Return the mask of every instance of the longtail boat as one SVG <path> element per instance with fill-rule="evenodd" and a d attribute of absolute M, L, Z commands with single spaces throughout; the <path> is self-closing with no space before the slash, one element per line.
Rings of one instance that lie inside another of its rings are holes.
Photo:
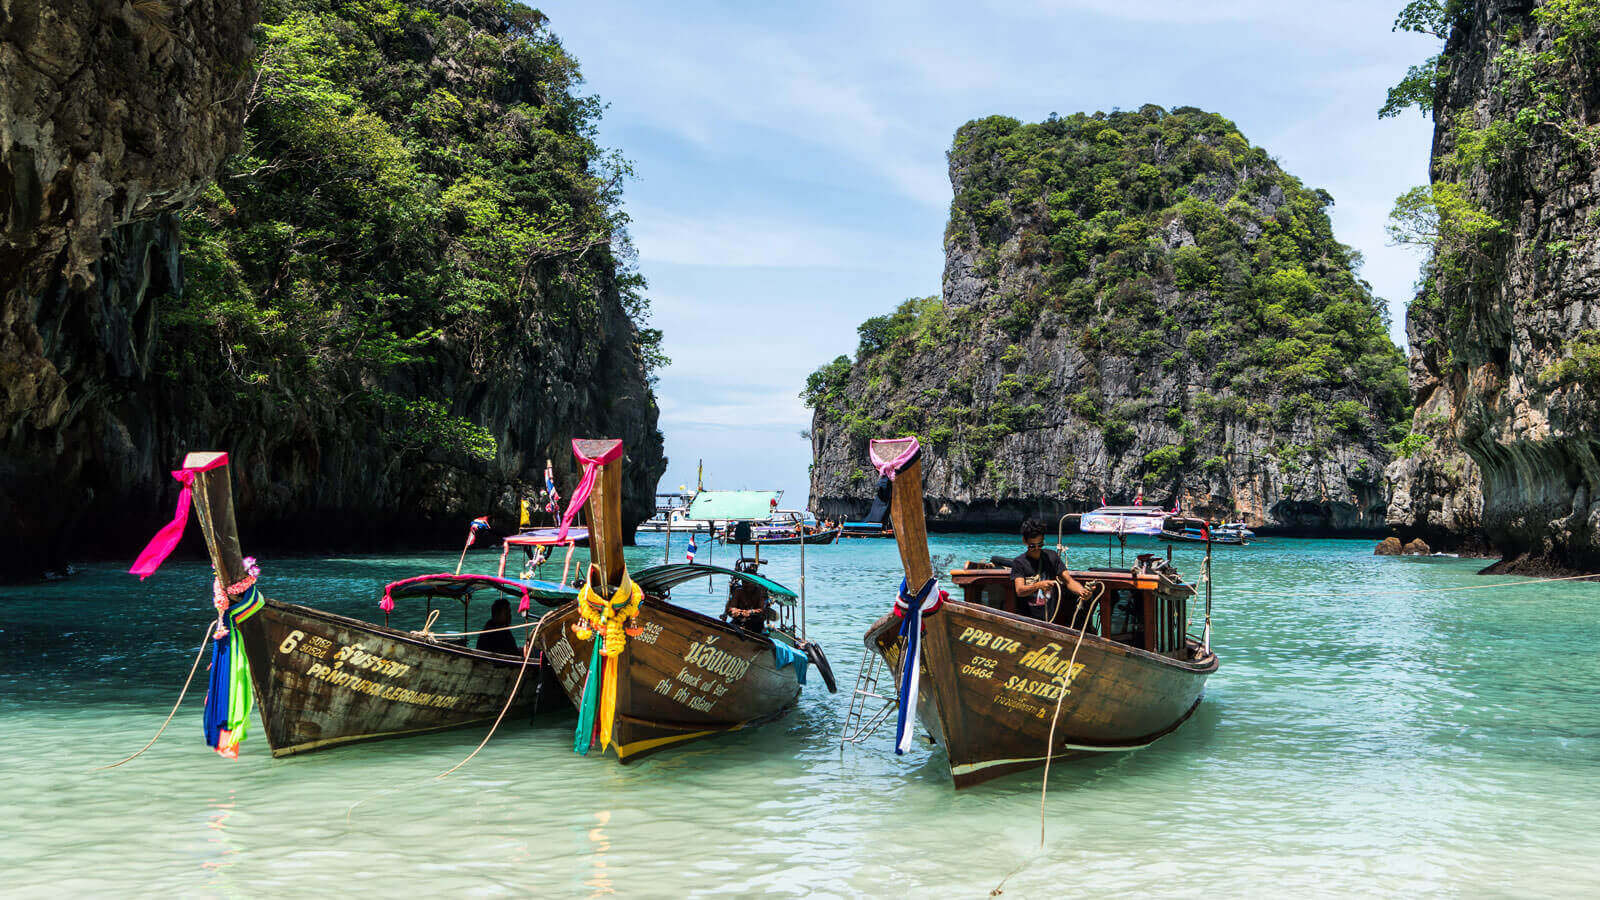
<path fill-rule="evenodd" d="M 1211 545 L 1236 546 L 1246 546 L 1249 542 L 1242 529 L 1226 528 L 1221 526 L 1213 527 L 1203 520 L 1194 518 L 1171 516 L 1164 520 L 1159 536 L 1161 540 L 1176 543 L 1201 543 Z"/>
<path fill-rule="evenodd" d="M 178 475 L 186 484 L 176 517 L 134 566 L 135 574 L 149 575 L 178 541 L 191 495 L 217 578 L 213 596 L 218 615 L 207 716 L 208 742 L 224 755 L 234 756 L 245 733 L 252 705 L 258 706 L 270 750 L 276 758 L 351 742 L 436 731 L 490 721 L 508 707 L 525 711 L 542 695 L 550 707 L 565 707 L 554 683 L 531 648 L 515 655 L 483 651 L 428 632 L 411 632 L 266 597 L 239 548 L 226 453 L 190 453 Z M 524 618 L 539 605 L 555 606 L 575 596 L 576 590 L 552 583 L 444 573 L 390 583 L 380 603 L 387 621 L 397 599 L 443 599 L 461 600 L 464 618 L 473 595 L 486 592 L 519 600 Z M 212 723 L 212 705 L 220 705 L 217 728 Z"/>
<path fill-rule="evenodd" d="M 622 444 L 615 440 L 574 441 L 574 451 L 594 486 L 588 500 L 592 560 L 578 600 L 554 611 L 536 636 L 546 660 L 580 714 L 573 749 L 582 754 L 596 747 L 626 761 L 688 741 L 776 720 L 794 707 L 809 666 L 815 664 L 832 690 L 832 674 L 819 646 L 804 639 L 803 602 L 797 607 L 795 593 L 755 572 L 759 561 L 741 559 L 732 570 L 690 563 L 656 566 L 631 575 L 624 564 L 620 524 Z M 719 574 L 729 576 L 729 596 L 722 620 L 671 602 L 673 587 Z"/>
<path fill-rule="evenodd" d="M 1177 728 L 1198 706 L 1206 679 L 1219 665 L 1209 647 L 1210 607 L 1208 582 L 1205 631 L 1197 638 L 1187 635 L 1187 609 L 1195 589 L 1181 581 L 1168 562 L 1146 553 L 1132 569 L 1072 571 L 1072 575 L 1091 590 L 1087 603 L 1060 602 L 1045 621 L 1020 614 L 1009 569 L 982 562 L 951 572 L 961 598 L 945 596 L 934 577 L 926 539 L 920 451 L 915 438 L 872 441 L 870 454 L 879 471 L 893 478 L 890 510 L 905 576 L 895 610 L 876 622 L 864 636 L 868 651 L 885 661 L 897 679 L 897 754 L 909 749 L 914 721 L 919 720 L 935 743 L 944 746 L 956 788 L 1044 765 L 1047 759 L 1140 748 Z"/>

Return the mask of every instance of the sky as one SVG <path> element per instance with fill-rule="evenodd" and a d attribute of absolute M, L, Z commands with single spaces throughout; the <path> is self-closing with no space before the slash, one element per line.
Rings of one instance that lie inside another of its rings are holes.
<path fill-rule="evenodd" d="M 1039 0 L 1010 3 L 676 3 L 561 0 L 536 4 L 584 72 L 587 90 L 608 104 L 599 139 L 631 160 L 636 175 L 624 194 L 631 232 L 670 365 L 660 371 L 657 388 L 669 465 L 660 490 L 694 484 L 697 461 L 704 460 L 707 488 L 785 490 L 785 506 L 800 507 L 807 499 L 810 415 L 798 395 L 809 372 L 856 347 L 856 326 L 907 299 L 940 293 L 943 237 L 951 196 L 945 155 L 957 127 L 973 119 L 1001 113 L 1028 122 L 1082 111 L 1193 106 L 1224 115 L 1309 187 L 1329 190 L 1336 237 L 1365 255 L 1364 276 L 1390 307 L 1397 344 L 1420 260 L 1410 249 L 1389 246 L 1383 227 L 1395 196 L 1426 180 L 1431 124 L 1416 112 L 1380 121 L 1375 112 L 1407 68 L 1435 52 L 1435 39 L 1390 31 L 1402 0 L 1301 3 L 1290 0 Z"/>

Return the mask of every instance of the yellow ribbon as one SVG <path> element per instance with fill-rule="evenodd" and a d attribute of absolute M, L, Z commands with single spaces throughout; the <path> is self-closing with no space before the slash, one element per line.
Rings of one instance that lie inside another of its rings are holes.
<path fill-rule="evenodd" d="M 600 744 L 603 749 L 611 744 L 615 714 L 618 673 L 617 660 L 625 647 L 630 621 L 636 620 L 644 594 L 624 568 L 620 584 L 608 599 L 592 587 L 599 581 L 600 569 L 591 563 L 585 583 L 577 599 L 579 621 L 572 626 L 574 634 L 580 641 L 586 641 L 598 635 L 602 638 L 600 653 L 605 660 L 599 702 Z"/>

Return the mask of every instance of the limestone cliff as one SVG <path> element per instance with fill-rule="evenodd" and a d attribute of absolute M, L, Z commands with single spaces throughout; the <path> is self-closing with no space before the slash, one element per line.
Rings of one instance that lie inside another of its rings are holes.
<path fill-rule="evenodd" d="M 814 409 L 812 501 L 831 515 L 860 515 L 873 485 L 863 446 L 870 436 L 916 432 L 930 449 L 925 481 L 934 527 L 1009 527 L 1028 514 L 1050 516 L 1132 499 L 1142 485 L 1148 502 L 1243 519 L 1258 527 L 1300 533 L 1365 532 L 1383 526 L 1385 441 L 1405 414 L 1403 358 L 1386 336 L 1380 304 L 1356 274 L 1359 257 L 1334 239 L 1325 209 L 1333 198 L 1303 186 L 1222 117 L 1196 110 L 1147 106 L 1136 112 L 1079 115 L 1028 125 L 996 116 L 961 127 L 949 156 L 953 193 L 942 297 L 909 301 L 893 314 L 863 323 L 856 359 L 842 357 L 812 374 L 804 396 Z"/>
<path fill-rule="evenodd" d="M 1454 7 L 1433 91 L 1418 101 L 1435 115 L 1432 182 L 1421 208 L 1435 251 L 1408 321 L 1413 346 L 1427 350 L 1411 374 L 1416 397 L 1416 443 L 1431 435 L 1439 452 L 1396 464 L 1389 472 L 1398 494 L 1412 497 L 1411 509 L 1397 504 L 1393 521 L 1403 532 L 1480 527 L 1492 548 L 1506 558 L 1502 570 L 1535 571 L 1552 568 L 1600 569 L 1600 464 L 1595 434 L 1600 421 L 1600 128 L 1600 5 L 1586 0 L 1558 3 L 1481 0 Z M 1481 480 L 1481 502 L 1473 488 Z"/>
<path fill-rule="evenodd" d="M 517 495 L 537 486 L 546 456 L 571 484 L 570 436 L 621 436 L 631 448 L 625 515 L 641 520 L 664 462 L 647 362 L 654 345 L 636 323 L 642 282 L 629 268 L 615 185 L 591 139 L 598 103 L 571 90 L 581 79 L 539 14 L 504 0 L 342 3 L 313 0 L 0 0 L 0 481 L 0 576 L 23 576 L 89 556 L 129 556 L 170 508 L 174 491 L 166 472 L 186 449 L 216 447 L 234 452 L 241 525 L 255 547 L 358 548 L 456 540 L 466 519 L 489 512 L 509 526 Z M 515 222 L 523 231 L 488 231 L 482 223 Z"/>

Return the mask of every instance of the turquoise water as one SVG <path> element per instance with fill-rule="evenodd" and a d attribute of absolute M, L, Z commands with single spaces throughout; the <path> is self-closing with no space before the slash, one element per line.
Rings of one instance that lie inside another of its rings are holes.
<path fill-rule="evenodd" d="M 505 725 L 477 758 L 442 782 L 433 777 L 469 755 L 487 729 L 476 728 L 272 760 L 257 729 L 234 762 L 210 754 L 200 739 L 200 687 L 151 751 L 115 771 L 91 771 L 137 750 L 162 723 L 200 644 L 209 608 L 208 573 L 201 564 L 170 564 L 145 584 L 106 565 L 66 582 L 0 590 L 0 745 L 6 784 L 0 795 L 0 891 L 31 895 L 99 892 L 239 896 L 340 892 L 680 896 L 686 894 L 985 895 L 1005 878 L 1006 897 L 1104 893 L 1568 895 L 1600 886 L 1600 702 L 1600 585 L 1477 578 L 1475 560 L 1374 558 L 1369 541 L 1281 541 L 1218 551 L 1214 644 L 1222 660 L 1198 712 L 1178 732 L 1143 751 L 1056 765 L 1051 772 L 1045 849 L 1039 850 L 1039 773 L 953 792 L 941 752 L 924 744 L 895 759 L 887 730 L 862 747 L 839 748 L 838 737 L 866 626 L 888 607 L 899 561 L 891 541 L 857 541 L 807 550 L 808 630 L 825 645 L 843 684 L 832 696 L 813 678 L 794 714 L 777 724 L 700 743 L 628 766 L 571 753 L 570 718 Z M 385 581 L 455 566 L 455 553 L 403 558 L 264 559 L 268 595 L 371 617 Z M 1017 552 L 1013 536 L 935 536 L 934 555 L 965 558 Z M 771 577 L 796 584 L 798 549 L 766 548 Z M 661 535 L 644 535 L 628 556 L 635 569 L 661 560 Z M 1069 548 L 1075 565 L 1105 561 L 1104 544 L 1080 539 Z M 1194 575 L 1199 551 L 1177 549 L 1179 570 Z M 1503 582 L 1511 587 L 1448 593 L 1436 589 Z M 494 556 L 469 556 L 468 569 L 492 571 Z M 687 585 L 680 599 L 715 601 Z"/>

